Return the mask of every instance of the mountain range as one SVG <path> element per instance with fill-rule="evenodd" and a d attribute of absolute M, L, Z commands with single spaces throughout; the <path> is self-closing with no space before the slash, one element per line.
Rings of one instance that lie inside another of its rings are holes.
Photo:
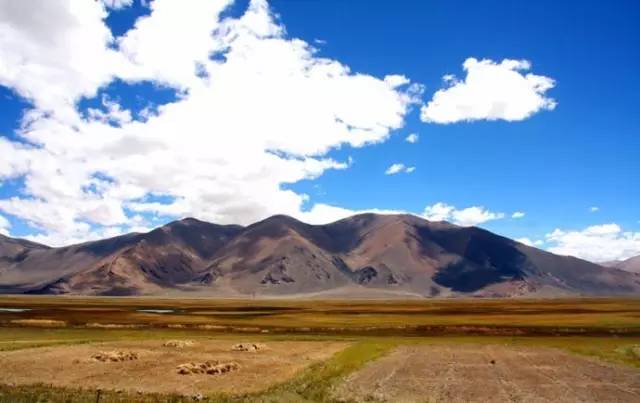
<path fill-rule="evenodd" d="M 602 265 L 608 267 L 616 268 L 627 271 L 635 273 L 640 273 L 640 255 L 623 260 L 612 261 L 603 263 Z"/>
<path fill-rule="evenodd" d="M 237 225 L 219 225 L 188 218 L 170 223 L 147 233 L 135 233 L 69 246 L 54 248 L 23 240 L 0 235 L 0 293 L 111 295 L 173 295 L 223 297 L 249 296 L 264 297 L 292 296 L 361 297 L 444 297 L 467 296 L 487 297 L 605 295 L 632 295 L 640 292 L 640 274 L 588 262 L 574 257 L 554 255 L 476 227 L 461 227 L 445 222 L 434 222 L 410 215 L 360 214 L 327 225 L 309 225 L 287 216 L 277 215 L 245 227 Z"/>

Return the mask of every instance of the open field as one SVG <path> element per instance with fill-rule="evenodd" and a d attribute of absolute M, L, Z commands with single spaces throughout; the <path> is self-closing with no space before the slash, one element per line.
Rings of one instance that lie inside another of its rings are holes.
<path fill-rule="evenodd" d="M 187 300 L 131 298 L 1 297 L 0 302 L 0 401 L 18 402 L 47 401 L 96 402 L 121 401 L 159 402 L 192 401 L 194 396 L 215 401 L 300 402 L 372 399 L 395 401 L 485 401 L 483 393 L 494 389 L 496 401 L 537 401 L 525 398 L 531 394 L 565 396 L 567 401 L 635 401 L 640 371 L 640 301 L 617 299 L 525 300 L 326 301 L 294 300 Z M 184 363 L 202 363 L 206 361 L 235 362 L 239 369 L 223 374 L 177 374 L 177 367 Z M 137 359 L 120 362 L 97 362 L 92 354 L 105 351 L 134 352 Z M 267 349 L 256 352 L 231 352 L 232 344 L 247 341 L 266 344 Z M 192 340 L 193 345 L 176 348 L 162 346 L 167 340 Z M 377 383 L 369 386 L 365 380 L 374 377 Z M 479 379 L 486 389 L 474 385 Z"/>
<path fill-rule="evenodd" d="M 281 299 L 231 300 L 135 298 L 37 297 L 17 296 L 13 297 L 0 297 L 0 326 L 59 326 L 105 328 L 168 327 L 214 331 L 249 332 L 355 334 L 415 335 L 446 334 L 501 334 L 517 335 L 532 334 L 609 334 L 640 335 L 640 299 L 551 299 L 545 300 L 491 299 L 386 301 L 382 300 L 343 301 L 339 300 L 285 300 Z M 14 309 L 28 309 L 19 313 Z"/>
<path fill-rule="evenodd" d="M 573 402 L 577 401 L 626 402 L 640 401 L 640 371 L 591 359 L 580 357 L 548 348 L 517 347 L 500 345 L 413 345 L 400 347 L 387 356 L 369 363 L 365 367 L 351 375 L 339 387 L 336 396 L 359 401 L 415 401 L 421 396 L 428 396 L 434 401 L 521 402 Z"/>

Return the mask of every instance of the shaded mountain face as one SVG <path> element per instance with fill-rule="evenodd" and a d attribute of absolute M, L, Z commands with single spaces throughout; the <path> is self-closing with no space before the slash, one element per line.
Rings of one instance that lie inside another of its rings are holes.
<path fill-rule="evenodd" d="M 244 228 L 239 226 L 221 226 L 192 219 L 177 221 L 145 234 L 134 234 L 62 248 L 49 248 L 35 244 L 16 246 L 8 241 L 1 243 L 0 292 L 65 293 L 124 295 L 172 293 L 178 292 L 212 296 L 281 295 L 305 295 L 321 293 L 338 296 L 387 294 L 429 296 L 608 295 L 634 294 L 640 291 L 640 275 L 612 268 L 607 268 L 575 258 L 554 255 L 474 227 L 460 227 L 444 222 L 432 222 L 410 215 L 385 215 L 363 214 L 325 225 L 309 225 L 287 216 L 274 216 Z"/>
<path fill-rule="evenodd" d="M 324 292 L 344 288 L 346 297 L 355 286 L 369 290 L 391 290 L 399 293 L 428 296 L 469 295 L 490 296 L 587 294 L 592 295 L 626 294 L 640 291 L 640 277 L 617 270 L 612 270 L 575 258 L 557 256 L 519 243 L 478 228 L 460 227 L 443 222 L 431 222 L 409 215 L 384 215 L 364 214 L 326 225 L 312 226 L 284 216 L 275 216 L 248 227 L 221 249 L 200 277 L 207 280 L 202 284 L 215 292 L 232 289 L 244 294 L 284 295 Z"/>

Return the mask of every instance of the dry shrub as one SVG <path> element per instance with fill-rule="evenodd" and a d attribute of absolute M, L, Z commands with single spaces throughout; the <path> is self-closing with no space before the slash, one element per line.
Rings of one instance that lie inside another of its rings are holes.
<path fill-rule="evenodd" d="M 221 331 L 225 331 L 229 329 L 227 326 L 215 325 L 207 324 L 203 324 L 201 325 L 196 325 L 195 327 L 199 329 L 206 330 Z"/>
<path fill-rule="evenodd" d="M 101 323 L 96 323 L 92 322 L 85 325 L 88 328 L 93 328 L 114 329 L 126 329 L 139 328 L 144 326 L 137 324 L 115 324 L 109 323 L 105 324 Z"/>
<path fill-rule="evenodd" d="M 264 350 L 266 347 L 266 345 L 259 343 L 239 343 L 232 346 L 232 351 L 254 352 L 260 350 Z"/>
<path fill-rule="evenodd" d="M 11 320 L 10 323 L 16 325 L 24 326 L 41 327 L 62 327 L 66 326 L 66 322 L 61 320 L 39 319 L 17 319 L 15 320 Z"/>
<path fill-rule="evenodd" d="M 200 374 L 217 375 L 227 373 L 239 369 L 239 364 L 235 362 L 230 362 L 220 363 L 214 360 L 215 361 L 208 361 L 201 363 L 187 363 L 177 366 L 177 370 L 178 374 L 186 375 L 193 374 Z"/>
<path fill-rule="evenodd" d="M 134 352 L 110 351 L 105 352 L 101 352 L 93 354 L 91 358 L 97 361 L 104 362 L 119 362 L 137 360 L 138 358 L 138 354 Z"/>
<path fill-rule="evenodd" d="M 180 348 L 190 347 L 196 345 L 194 344 L 196 343 L 191 340 L 170 340 L 163 343 L 164 348 L 165 347 Z"/>

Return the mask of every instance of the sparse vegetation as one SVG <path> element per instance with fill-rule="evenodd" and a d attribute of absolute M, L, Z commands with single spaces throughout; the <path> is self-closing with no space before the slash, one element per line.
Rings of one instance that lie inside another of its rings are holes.
<path fill-rule="evenodd" d="M 256 392 L 195 396 L 203 401 L 228 402 L 333 402 L 336 388 L 343 379 L 367 363 L 392 351 L 396 346 L 418 344 L 446 345 L 451 344 L 496 344 L 520 347 L 548 347 L 640 368 L 639 348 L 640 304 L 637 300 L 606 299 L 570 300 L 395 301 L 391 302 L 288 301 L 237 301 L 58 298 L 57 303 L 51 298 L 5 298 L 0 305 L 29 305 L 33 311 L 4 313 L 0 317 L 0 352 L 48 346 L 68 346 L 99 342 L 122 342 L 133 343 L 157 340 L 158 346 L 172 346 L 162 350 L 179 354 L 190 349 L 197 349 L 209 340 L 225 341 L 227 354 L 234 354 L 234 345 L 270 346 L 277 341 L 343 341 L 351 344 L 330 358 L 307 366 L 290 379 Z M 55 387 L 50 385 L 5 385 L 0 385 L 0 402 L 95 402 L 98 391 L 94 388 Z M 100 402 L 173 402 L 194 401 L 193 395 L 138 393 L 133 390 L 100 390 Z M 15 325 L 15 319 L 40 319 L 61 320 L 65 314 L 69 325 L 49 328 Z M 174 307 L 180 314 L 145 314 L 142 318 L 136 311 L 140 307 Z M 106 323 L 131 325 L 127 327 L 86 327 L 84 323 Z M 463 332 L 444 333 L 437 326 L 463 327 Z M 262 354 L 241 355 L 249 359 Z M 563 328 L 574 332 L 567 336 Z M 502 333 L 505 329 L 518 331 Z"/>

